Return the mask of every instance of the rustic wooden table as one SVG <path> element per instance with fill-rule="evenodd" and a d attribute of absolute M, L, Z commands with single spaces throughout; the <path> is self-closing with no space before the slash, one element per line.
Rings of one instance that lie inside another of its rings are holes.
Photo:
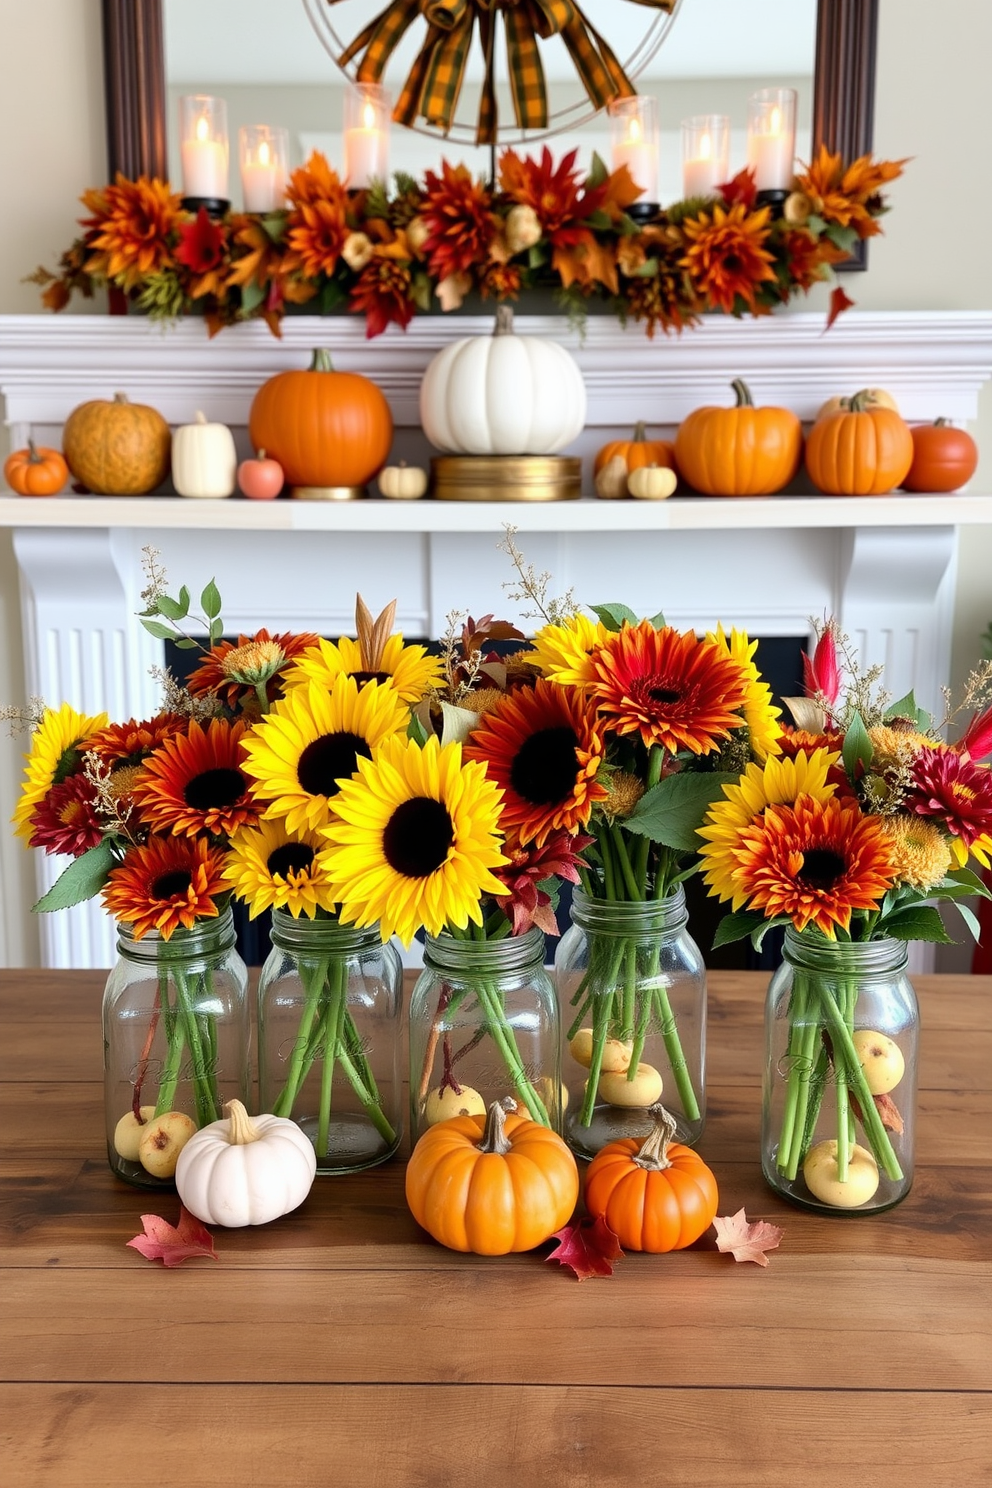
<path fill-rule="evenodd" d="M 219 1261 L 197 1260 L 168 1273 L 124 1246 L 149 1208 L 175 1221 L 178 1199 L 131 1190 L 112 1177 L 103 1154 L 98 973 L 0 971 L 0 1187 L 3 1191 L 1 1477 L 6 1488 L 216 1488 L 326 1488 L 436 1488 L 655 1488 L 769 1488 L 967 1488 L 992 1481 L 992 1096 L 992 978 L 918 977 L 923 1020 L 918 1177 L 904 1204 L 881 1217 L 817 1217 L 780 1202 L 763 1184 L 758 1163 L 762 977 L 712 973 L 710 996 L 709 1122 L 700 1149 L 719 1177 L 722 1214 L 740 1208 L 786 1227 L 767 1271 L 717 1253 L 711 1234 L 689 1251 L 662 1257 L 627 1255 L 611 1279 L 581 1283 L 538 1253 L 495 1260 L 447 1253 L 419 1231 L 403 1204 L 403 1160 L 361 1175 L 320 1181 L 297 1213 L 261 1230 L 215 1231 Z"/>

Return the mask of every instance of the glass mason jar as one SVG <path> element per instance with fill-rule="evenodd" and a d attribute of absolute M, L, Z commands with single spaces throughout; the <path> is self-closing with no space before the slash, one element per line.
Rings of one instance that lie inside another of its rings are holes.
<path fill-rule="evenodd" d="M 484 1115 L 491 1103 L 509 1096 L 516 1100 L 518 1113 L 561 1132 L 560 1033 L 558 1007 L 552 980 L 544 965 L 544 933 L 535 928 L 521 936 L 492 941 L 461 940 L 448 934 L 426 937 L 424 966 L 413 991 L 409 1013 L 411 1132 L 413 1141 L 435 1121 L 462 1114 Z"/>
<path fill-rule="evenodd" d="M 786 930 L 783 962 L 772 978 L 766 1004 L 761 1166 L 772 1189 L 805 1207 L 832 1213 L 871 1213 L 891 1207 L 904 1197 L 912 1183 L 919 1018 L 916 997 L 906 973 L 907 943 L 888 939 L 858 943 L 829 941 L 817 932 Z"/>
<path fill-rule="evenodd" d="M 702 955 L 686 929 L 688 918 L 683 890 L 680 884 L 664 900 L 620 901 L 591 897 L 577 889 L 572 896 L 572 924 L 557 949 L 555 971 L 563 1023 L 563 1077 L 566 1089 L 565 1138 L 577 1155 L 590 1158 L 611 1140 L 648 1137 L 656 1122 L 649 1109 L 660 1100 L 675 1120 L 677 1140 L 690 1146 L 700 1138 L 705 1122 L 706 975 Z"/>
<path fill-rule="evenodd" d="M 118 958 L 108 977 L 103 1002 L 104 1071 L 108 1158 L 116 1175 L 139 1187 L 172 1189 L 178 1146 L 190 1134 L 190 1121 L 197 1129 L 223 1117 L 223 1102 L 235 1098 L 248 1103 L 250 1087 L 250 1033 L 246 966 L 237 951 L 231 909 L 227 908 L 216 918 L 199 922 L 190 930 L 180 928 L 166 941 L 153 931 L 136 941 L 129 924 L 118 923 Z M 140 1146 L 143 1131 L 155 1122 L 155 1144 Z"/>
<path fill-rule="evenodd" d="M 260 1110 L 293 1119 L 315 1144 L 318 1174 L 354 1172 L 383 1162 L 396 1151 L 402 1132 L 402 1087 L 400 1046 L 402 1001 L 402 965 L 394 946 L 382 943 L 378 927 L 345 927 L 334 919 L 294 917 L 285 909 L 272 910 L 271 951 L 261 971 L 258 989 L 259 1090 Z"/>

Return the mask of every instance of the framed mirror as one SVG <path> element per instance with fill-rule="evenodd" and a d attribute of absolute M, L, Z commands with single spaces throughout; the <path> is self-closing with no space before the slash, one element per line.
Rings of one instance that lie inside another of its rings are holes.
<path fill-rule="evenodd" d="M 230 56 L 236 49 L 216 42 L 205 54 L 223 58 L 223 73 L 216 63 L 203 63 L 184 50 L 180 11 L 190 0 L 102 0 L 103 12 L 108 161 L 110 177 L 119 170 L 130 177 L 143 173 L 169 177 L 171 127 L 177 94 L 221 88 L 226 92 L 246 94 Z M 805 34 L 797 27 L 794 50 L 779 62 L 769 50 L 768 71 L 812 74 L 807 79 L 806 143 L 811 154 L 823 143 L 849 160 L 872 149 L 878 0 L 810 0 Z M 702 87 L 697 66 L 678 59 L 677 23 L 647 84 L 664 100 L 667 92 L 676 111 L 706 112 L 701 103 L 689 109 L 677 101 L 690 85 Z M 297 154 L 324 147 L 333 159 L 336 124 L 327 109 L 319 126 L 296 126 Z M 421 172 L 427 162 L 411 152 L 439 143 L 396 129 L 394 135 L 404 135 L 392 167 Z M 306 72 L 317 65 L 334 74 L 334 66 L 314 35 L 300 35 L 313 49 L 306 52 Z M 267 87 L 275 84 L 278 64 L 270 33 L 264 73 Z M 854 271 L 866 267 L 866 243 L 861 241 L 854 256 L 837 268 Z M 198 34 L 210 34 L 205 22 L 208 0 L 195 5 Z M 305 81 L 280 77 L 284 92 L 306 93 Z M 684 0 L 678 16 L 687 33 L 693 0 Z M 568 133 L 550 142 L 553 151 L 579 141 Z M 587 130 L 589 148 L 601 148 L 594 123 Z M 754 34 L 768 36 L 773 28 L 751 23 Z M 747 79 L 727 79 L 741 91 Z M 346 86 L 342 75 L 334 80 L 339 91 Z M 472 155 L 454 151 L 471 162 Z M 673 199 L 671 189 L 661 199 Z"/>

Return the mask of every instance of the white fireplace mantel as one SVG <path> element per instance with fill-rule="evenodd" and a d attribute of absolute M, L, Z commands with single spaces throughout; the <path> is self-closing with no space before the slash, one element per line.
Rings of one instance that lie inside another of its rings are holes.
<path fill-rule="evenodd" d="M 496 548 L 506 522 L 516 525 L 527 560 L 587 603 L 620 598 L 640 613 L 663 611 L 676 626 L 710 628 L 719 618 L 758 635 L 809 635 L 809 616 L 834 613 L 868 662 L 883 662 L 895 696 L 914 686 L 922 702 L 935 705 L 948 674 L 958 534 L 974 524 L 992 525 L 992 497 L 975 493 L 854 499 L 795 495 L 756 500 L 675 497 L 663 503 L 580 501 L 547 505 L 361 502 L 349 503 L 186 501 L 173 496 L 28 500 L 0 493 L 0 525 L 12 527 L 20 577 L 27 688 L 32 694 L 121 717 L 148 713 L 159 703 L 147 669 L 161 659 L 160 647 L 139 626 L 142 547 L 156 547 L 175 587 L 218 580 L 227 630 L 312 629 L 331 635 L 352 629 L 356 590 L 375 608 L 396 597 L 398 620 L 407 635 L 438 635 L 450 610 L 508 613 L 509 560 Z M 907 418 L 975 419 L 979 389 L 992 373 L 992 313 L 848 313 L 826 334 L 822 315 L 781 315 L 750 323 L 714 317 L 680 338 L 654 338 L 603 317 L 590 318 L 583 341 L 558 318 L 519 318 L 527 334 L 551 335 L 571 347 L 590 392 L 587 429 L 570 452 L 588 458 L 605 439 L 642 419 L 664 434 L 700 403 L 728 403 L 730 378 L 744 376 L 759 402 L 785 404 L 808 422 L 826 397 L 871 385 L 889 388 Z M 369 343 L 358 319 L 289 317 L 279 342 L 259 323 L 223 332 L 211 342 L 196 320 L 165 329 L 136 318 L 0 316 L 0 383 L 13 442 L 56 442 L 64 419 L 79 402 L 119 391 L 158 407 L 172 424 L 190 421 L 198 409 L 231 425 L 243 449 L 250 401 L 260 383 L 280 369 L 304 366 L 313 345 L 330 346 L 336 365 L 368 374 L 385 390 L 396 424 L 396 454 L 414 462 L 427 459 L 416 397 L 427 360 L 445 343 L 488 327 L 489 321 L 431 316 Z M 43 919 L 43 955 L 48 965 L 107 965 L 113 955 L 110 925 L 92 904 Z M 59 865 L 38 853 L 39 889 L 48 887 Z"/>

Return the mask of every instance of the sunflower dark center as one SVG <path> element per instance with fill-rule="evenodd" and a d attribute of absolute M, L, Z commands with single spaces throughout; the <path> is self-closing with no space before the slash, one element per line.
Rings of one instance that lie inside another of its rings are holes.
<path fill-rule="evenodd" d="M 183 794 L 186 804 L 195 810 L 205 810 L 232 806 L 245 794 L 247 787 L 246 779 L 239 770 L 228 767 L 216 767 L 202 772 L 192 777 L 185 785 Z"/>
<path fill-rule="evenodd" d="M 659 686 L 651 686 L 648 690 L 648 694 L 652 701 L 660 703 L 672 704 L 680 701 L 682 694 L 680 690 Z"/>
<path fill-rule="evenodd" d="M 267 868 L 273 876 L 278 875 L 287 880 L 290 873 L 301 874 L 311 868 L 314 858 L 314 849 L 305 843 L 286 843 L 275 849 L 267 858 Z"/>
<path fill-rule="evenodd" d="M 381 684 L 392 681 L 392 674 L 382 671 L 358 671 L 351 674 L 359 687 L 374 680 Z"/>
<path fill-rule="evenodd" d="M 815 848 L 805 852 L 803 866 L 799 876 L 801 882 L 812 888 L 823 890 L 830 890 L 844 874 L 847 866 L 843 858 L 831 849 Z"/>
<path fill-rule="evenodd" d="M 358 757 L 371 758 L 371 749 L 364 738 L 346 731 L 324 735 L 307 745 L 300 755 L 297 767 L 297 774 L 300 785 L 309 795 L 331 797 L 337 794 L 340 780 L 347 779 L 355 772 Z"/>
<path fill-rule="evenodd" d="M 162 874 L 155 879 L 151 887 L 151 895 L 153 899 L 165 900 L 178 896 L 186 896 L 192 882 L 191 874 L 186 869 L 177 869 Z"/>
<path fill-rule="evenodd" d="M 571 727 L 559 726 L 538 731 L 528 737 L 516 752 L 510 771 L 510 782 L 515 792 L 524 800 L 537 805 L 549 805 L 563 800 L 574 791 L 577 773 L 577 735 Z"/>
<path fill-rule="evenodd" d="M 383 834 L 383 849 L 387 862 L 396 873 L 409 878 L 426 878 L 444 863 L 454 838 L 454 830 L 450 815 L 443 804 L 430 798 L 416 797 L 398 805 L 390 817 Z"/>
<path fill-rule="evenodd" d="M 741 267 L 741 261 L 738 255 L 734 253 L 728 253 L 724 259 L 724 266 L 726 270 L 732 273 L 736 273 Z"/>

